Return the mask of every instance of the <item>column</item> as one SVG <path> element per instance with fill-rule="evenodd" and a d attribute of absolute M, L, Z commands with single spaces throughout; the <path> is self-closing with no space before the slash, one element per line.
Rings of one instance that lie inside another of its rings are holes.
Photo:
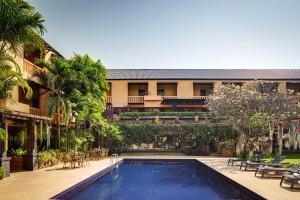
<path fill-rule="evenodd" d="M 282 82 L 278 82 L 278 90 L 281 92 L 285 93 L 287 88 L 286 87 L 286 82 L 284 81 L 280 81 Z"/>
<path fill-rule="evenodd" d="M 214 92 L 218 90 L 222 85 L 222 81 L 215 81 L 214 84 Z"/>
<path fill-rule="evenodd" d="M 148 84 L 148 96 L 157 96 L 157 82 L 155 81 L 149 81 Z"/>
<path fill-rule="evenodd" d="M 1 147 L 0 150 L 0 165 L 5 171 L 5 175 L 3 176 L 7 177 L 10 176 L 10 162 L 11 158 L 9 157 L 7 157 L 8 143 L 8 126 L 5 113 L 4 115 L 3 113 L 1 116 L 0 114 L 0 128 L 1 128 L 5 131 L 4 136 L 4 141 L 2 142 L 0 142 Z"/>
<path fill-rule="evenodd" d="M 47 148 L 48 150 L 51 144 L 50 143 L 51 136 L 49 123 L 47 121 L 46 126 L 46 135 L 47 145 L 46 143 Z"/>
<path fill-rule="evenodd" d="M 23 166 L 24 170 L 36 170 L 38 169 L 37 160 L 37 135 L 35 121 L 34 119 L 30 118 L 28 122 L 27 123 L 27 154 L 23 156 Z"/>

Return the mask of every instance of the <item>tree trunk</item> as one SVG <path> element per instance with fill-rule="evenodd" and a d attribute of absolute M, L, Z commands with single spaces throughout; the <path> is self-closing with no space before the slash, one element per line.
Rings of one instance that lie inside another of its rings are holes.
<path fill-rule="evenodd" d="M 57 110 L 57 129 L 58 143 L 57 144 L 59 150 L 60 148 L 60 136 L 61 132 L 60 121 L 60 105 L 58 101 Z"/>
<path fill-rule="evenodd" d="M 236 148 L 236 152 L 238 156 L 242 156 L 242 157 L 246 156 L 246 151 L 244 150 L 246 150 L 245 146 L 246 142 L 246 135 L 242 129 L 240 132 L 240 133 L 237 144 Z"/>
<path fill-rule="evenodd" d="M 268 150 L 269 157 L 272 153 L 273 149 L 273 142 L 274 128 L 274 121 L 270 121 L 269 124 L 269 142 L 268 140 L 269 146 L 269 152 Z"/>
<path fill-rule="evenodd" d="M 283 127 L 284 126 L 280 125 L 278 127 L 278 155 L 281 155 L 282 154 L 283 142 Z"/>

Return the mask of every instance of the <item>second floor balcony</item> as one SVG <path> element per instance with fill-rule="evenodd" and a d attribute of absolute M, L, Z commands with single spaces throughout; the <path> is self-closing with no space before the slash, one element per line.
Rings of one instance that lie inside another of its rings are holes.
<path fill-rule="evenodd" d="M 25 59 L 23 59 L 23 71 L 29 73 L 27 74 L 32 74 L 36 71 L 41 72 L 44 70 L 31 62 Z"/>

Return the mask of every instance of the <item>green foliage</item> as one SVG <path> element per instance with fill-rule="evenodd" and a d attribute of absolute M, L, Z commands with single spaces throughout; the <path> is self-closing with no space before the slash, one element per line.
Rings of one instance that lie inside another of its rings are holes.
<path fill-rule="evenodd" d="M 0 128 L 0 142 L 4 140 L 5 138 L 5 134 L 6 134 L 4 129 Z"/>
<path fill-rule="evenodd" d="M 27 98 L 30 98 L 32 94 L 32 91 L 28 84 L 26 80 L 22 78 L 22 75 L 18 65 L 15 61 L 15 59 L 12 55 L 12 53 L 21 55 L 21 46 L 26 46 L 28 50 L 32 50 L 34 48 L 43 46 L 43 40 L 38 36 L 43 33 L 45 29 L 43 25 L 44 20 L 40 14 L 36 12 L 34 8 L 26 2 L 21 0 L 0 0 L 0 70 L 0 99 L 9 97 L 13 86 L 18 85 L 22 87 L 25 92 Z"/>
<path fill-rule="evenodd" d="M 154 111 L 152 112 L 124 112 L 120 113 L 120 116 L 123 117 L 137 117 L 154 116 L 198 116 L 204 118 L 213 116 L 214 115 L 210 112 L 164 112 Z"/>
<path fill-rule="evenodd" d="M 1 181 L 4 177 L 5 172 L 4 168 L 0 167 L 0 179 Z"/>
<path fill-rule="evenodd" d="M 44 151 L 38 152 L 37 163 L 38 161 L 39 168 L 43 167 L 52 166 L 56 164 L 62 160 L 64 156 L 64 154 L 62 152 L 53 150 L 48 150 L 50 151 Z"/>
<path fill-rule="evenodd" d="M 100 129 L 95 129 L 97 130 L 98 138 L 98 143 L 99 143 L 101 147 L 107 148 L 111 148 L 111 147 L 120 145 L 123 141 L 123 136 L 120 131 L 118 127 L 113 124 L 107 124 Z"/>
<path fill-rule="evenodd" d="M 17 157 L 21 157 L 26 154 L 26 150 L 21 149 L 23 148 L 19 148 L 15 150 L 13 150 L 11 151 L 12 155 Z"/>
<path fill-rule="evenodd" d="M 237 137 L 237 132 L 231 125 L 223 123 L 216 123 L 200 124 L 196 123 L 180 124 L 160 124 L 144 123 L 142 124 L 118 124 L 121 132 L 124 138 L 124 144 L 128 145 L 146 143 L 153 143 L 156 136 L 165 135 L 176 135 L 180 138 L 182 145 L 193 145 L 199 147 L 207 145 L 211 142 L 219 142 L 223 141 L 232 140 Z"/>

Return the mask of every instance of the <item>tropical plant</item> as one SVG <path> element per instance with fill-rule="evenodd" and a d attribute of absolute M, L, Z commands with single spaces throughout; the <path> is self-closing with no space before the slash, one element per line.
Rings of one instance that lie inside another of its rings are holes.
<path fill-rule="evenodd" d="M 18 65 L 13 55 L 17 56 L 21 55 L 23 47 L 26 46 L 28 51 L 32 50 L 34 48 L 43 46 L 43 40 L 38 36 L 42 35 L 45 29 L 43 25 L 44 21 L 42 17 L 31 5 L 24 1 L 20 0 L 0 0 L 0 69 L 0 99 L 9 96 L 9 92 L 13 86 L 18 85 L 22 87 L 25 92 L 27 98 L 31 97 L 32 93 L 31 89 L 28 84 L 23 78 Z"/>
<path fill-rule="evenodd" d="M 19 149 L 13 150 L 11 151 L 12 155 L 16 157 L 21 157 L 26 154 L 26 150 L 21 149 L 23 148 L 17 148 Z"/>
<path fill-rule="evenodd" d="M 52 90 L 49 96 L 48 107 L 48 115 L 55 118 L 57 125 L 58 144 L 57 145 L 58 149 L 60 149 L 61 122 L 61 116 L 64 116 L 63 121 L 68 122 L 72 115 L 72 110 L 71 102 L 67 98 L 64 92 L 65 87 L 67 82 L 69 81 L 72 76 L 71 72 L 69 69 L 69 65 L 68 61 L 60 57 L 52 56 L 48 62 L 46 62 L 43 60 L 38 60 L 37 63 L 43 65 L 47 69 L 46 72 L 36 72 L 32 75 L 40 77 L 46 80 L 47 86 L 52 89 Z"/>
<path fill-rule="evenodd" d="M 113 124 L 107 124 L 100 129 L 96 129 L 97 132 L 99 137 L 99 141 L 98 141 L 101 147 L 108 148 L 112 147 L 113 145 L 117 145 L 116 146 L 122 143 L 123 141 L 123 137 L 118 127 Z"/>
<path fill-rule="evenodd" d="M 4 177 L 5 173 L 5 169 L 1 167 L 0 168 L 0 179 L 1 181 Z"/>

